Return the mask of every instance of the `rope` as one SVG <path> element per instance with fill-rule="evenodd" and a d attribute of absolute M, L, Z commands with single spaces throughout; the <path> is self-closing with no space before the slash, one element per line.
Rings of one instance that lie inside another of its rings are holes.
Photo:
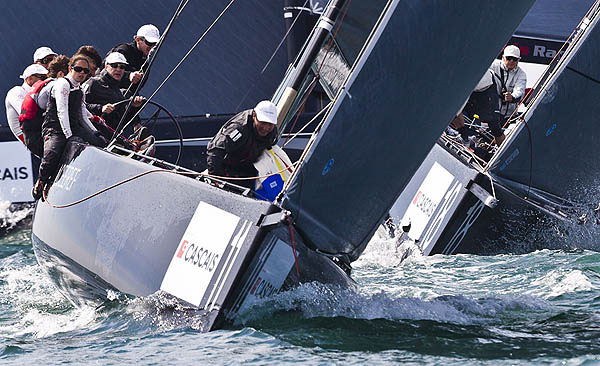
<path fill-rule="evenodd" d="M 297 256 L 295 242 L 295 237 L 293 232 L 292 223 L 288 216 L 285 221 L 287 221 L 291 239 L 292 249 L 294 257 L 296 270 L 297 271 L 297 275 L 300 276 L 299 269 L 298 259 Z"/>
<path fill-rule="evenodd" d="M 182 175 L 188 175 L 203 176 L 205 177 L 223 180 L 240 180 L 238 181 L 246 180 L 261 179 L 280 174 L 290 168 L 287 167 L 279 171 L 267 175 L 252 177 L 228 177 L 213 175 L 207 173 L 189 172 L 183 172 L 175 170 L 159 169 L 155 169 L 140 173 L 128 178 L 122 180 L 85 197 L 81 199 L 68 204 L 60 205 L 55 205 L 48 201 L 46 194 L 46 190 L 43 191 L 43 197 L 45 202 L 53 208 L 65 208 L 73 206 L 88 200 L 100 194 L 115 188 L 121 185 L 152 173 L 168 173 Z M 291 165 L 294 166 L 299 163 L 295 163 Z"/>
<path fill-rule="evenodd" d="M 298 136 L 309 126 L 324 112 L 329 109 L 332 105 L 332 102 L 330 102 L 322 109 L 307 123 L 297 132 L 290 137 L 289 133 L 282 147 L 286 147 L 288 143 L 292 141 Z"/>
<path fill-rule="evenodd" d="M 132 118 L 127 123 L 123 128 L 123 130 L 129 126 L 133 121 L 141 112 L 146 106 L 149 102 L 158 92 L 193 51 L 208 33 L 216 24 L 223 16 L 227 10 L 231 7 L 236 0 L 231 0 L 227 6 L 223 10 L 219 15 L 205 31 L 191 48 L 168 75 L 151 95 L 151 96 L 147 98 L 145 102 Z"/>

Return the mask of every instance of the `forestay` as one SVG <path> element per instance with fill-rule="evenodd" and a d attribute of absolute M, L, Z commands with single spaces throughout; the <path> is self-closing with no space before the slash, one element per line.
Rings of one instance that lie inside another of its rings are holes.
<path fill-rule="evenodd" d="M 600 174 L 600 160 L 596 158 L 598 141 L 600 137 L 598 126 L 600 107 L 597 96 L 600 91 L 600 70 L 597 65 L 600 54 L 600 30 L 596 25 L 598 15 L 597 10 L 591 15 L 589 24 L 581 34 L 580 41 L 575 41 L 563 56 L 565 67 L 557 66 L 557 75 L 554 80 L 551 76 L 547 84 L 539 87 L 539 100 L 534 99 L 525 116 L 528 126 L 521 126 L 514 140 L 507 141 L 510 145 L 503 149 L 492 163 L 490 171 L 501 184 L 509 186 L 519 195 L 526 196 L 533 190 L 538 193 L 554 195 L 564 199 L 578 201 L 589 201 L 591 187 L 596 187 Z"/>
<path fill-rule="evenodd" d="M 527 12 L 533 1 L 444 2 L 416 0 L 395 1 L 388 3 L 361 53 L 353 64 L 352 70 L 325 121 L 321 133 L 291 183 L 282 205 L 292 212 L 297 228 L 311 244 L 323 252 L 346 256 L 352 261 L 358 257 L 398 196 L 485 70 Z M 358 2 L 350 2 L 350 12 Z"/>

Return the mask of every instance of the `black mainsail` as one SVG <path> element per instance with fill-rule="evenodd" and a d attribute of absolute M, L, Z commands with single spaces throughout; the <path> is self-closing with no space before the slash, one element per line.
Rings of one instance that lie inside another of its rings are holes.
<path fill-rule="evenodd" d="M 589 202 L 591 191 L 600 177 L 600 161 L 594 157 L 599 139 L 598 128 L 598 117 L 600 110 L 597 96 L 600 86 L 600 71 L 596 65 L 600 56 L 600 29 L 596 27 L 600 10 L 600 5 L 597 1 L 582 21 L 562 58 L 553 69 L 548 72 L 536 88 L 536 93 L 523 117 L 526 123 L 521 122 L 512 138 L 507 141 L 506 148 L 502 149 L 490 164 L 490 171 L 497 181 L 522 197 L 529 197 L 535 195 L 544 200 L 555 201 L 560 204 L 571 201 L 583 203 Z M 598 202 L 591 202 L 592 206 Z"/>
<path fill-rule="evenodd" d="M 373 233 L 447 124 L 455 114 L 484 71 L 532 5 L 533 1 L 440 2 L 416 0 L 398 1 L 388 1 L 380 11 L 367 11 L 370 6 L 363 2 L 349 2 L 347 14 L 373 14 L 370 22 L 375 25 L 351 65 L 350 72 L 339 89 L 317 139 L 291 182 L 282 203 L 284 208 L 291 211 L 298 229 L 309 243 L 323 252 L 347 257 L 351 262 L 361 254 Z M 356 44 L 356 39 L 345 39 L 342 31 L 336 37 L 337 44 Z M 374 2 L 372 10 L 382 5 Z M 346 58 L 352 60 L 352 54 L 347 52 Z"/>

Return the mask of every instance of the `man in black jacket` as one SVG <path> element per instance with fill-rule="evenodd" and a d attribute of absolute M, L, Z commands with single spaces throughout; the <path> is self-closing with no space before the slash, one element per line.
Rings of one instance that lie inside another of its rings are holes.
<path fill-rule="evenodd" d="M 262 153 L 274 145 L 278 136 L 277 127 L 277 108 L 271 101 L 261 101 L 255 108 L 238 113 L 223 125 L 207 146 L 207 161 L 209 174 L 224 177 L 256 177 L 257 171 L 253 165 Z M 247 180 L 232 180 L 231 183 L 254 189 L 254 179 Z"/>
<path fill-rule="evenodd" d="M 100 74 L 89 79 L 84 85 L 85 99 L 87 109 L 93 114 L 103 117 L 105 121 L 112 129 L 116 129 L 126 109 L 127 103 L 123 103 L 115 107 L 115 104 L 125 99 L 123 93 L 119 87 L 119 84 L 125 74 L 125 69 L 128 63 L 124 56 L 121 53 L 115 52 L 108 55 L 105 60 L 105 67 Z M 125 122 L 129 121 L 135 114 L 143 102 L 143 97 L 137 96 L 134 101 L 126 118 Z M 101 129 L 104 135 L 112 136 L 112 131 L 106 131 L 106 129 Z M 139 117 L 134 124 L 134 131 L 139 127 Z"/>
<path fill-rule="evenodd" d="M 148 64 L 144 65 L 151 50 L 160 39 L 160 34 L 158 28 L 151 24 L 146 24 L 139 28 L 135 36 L 133 42 L 120 44 L 112 48 L 107 55 L 114 52 L 118 52 L 124 55 L 127 61 L 127 68 L 124 76 L 120 81 L 119 87 L 126 90 L 133 82 L 133 90 L 142 79 L 143 75 L 147 70 Z"/>

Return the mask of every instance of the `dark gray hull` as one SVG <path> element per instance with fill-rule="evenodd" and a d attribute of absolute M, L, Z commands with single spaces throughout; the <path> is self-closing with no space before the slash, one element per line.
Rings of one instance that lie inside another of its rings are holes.
<path fill-rule="evenodd" d="M 393 221 L 396 227 L 405 226 L 406 231 L 399 237 L 399 241 L 410 240 L 414 241 L 424 255 L 445 254 L 467 254 L 490 255 L 504 253 L 524 253 L 546 248 L 567 248 L 567 244 L 562 242 L 555 237 L 552 241 L 544 240 L 544 235 L 559 226 L 572 225 L 566 218 L 563 211 L 556 210 L 562 203 L 554 197 L 538 196 L 531 190 L 529 199 L 525 200 L 512 192 L 515 187 L 505 187 L 496 180 L 492 189 L 490 178 L 469 164 L 467 160 L 454 150 L 436 144 L 400 196 L 390 212 Z M 475 193 L 475 185 L 480 187 L 492 198 L 492 192 L 496 200 L 496 207 L 488 207 Z"/>
<path fill-rule="evenodd" d="M 191 178 L 169 173 L 160 172 L 146 175 L 68 208 L 55 208 L 41 201 L 37 206 L 32 229 L 32 240 L 38 261 L 47 271 L 64 294 L 76 304 L 105 301 L 111 289 L 135 296 L 147 296 L 159 291 L 176 251 L 184 249 L 182 238 L 200 205 L 210 212 L 230 214 L 239 218 L 225 246 L 217 249 L 219 255 L 210 270 L 205 266 L 207 279 L 194 296 L 202 300 L 195 307 L 208 313 L 204 331 L 232 324 L 238 311 L 251 297 L 259 297 L 306 282 L 317 281 L 353 287 L 354 281 L 331 260 L 307 248 L 298 234 L 285 223 L 280 221 L 279 209 L 267 202 L 256 200 L 225 191 Z M 122 180 L 156 168 L 150 165 L 88 146 L 70 144 L 59 177 L 50 190 L 48 201 L 55 205 L 71 203 Z M 181 278 L 181 281 L 202 282 L 195 278 Z M 294 258 L 292 243 L 296 250 L 297 262 Z"/>

